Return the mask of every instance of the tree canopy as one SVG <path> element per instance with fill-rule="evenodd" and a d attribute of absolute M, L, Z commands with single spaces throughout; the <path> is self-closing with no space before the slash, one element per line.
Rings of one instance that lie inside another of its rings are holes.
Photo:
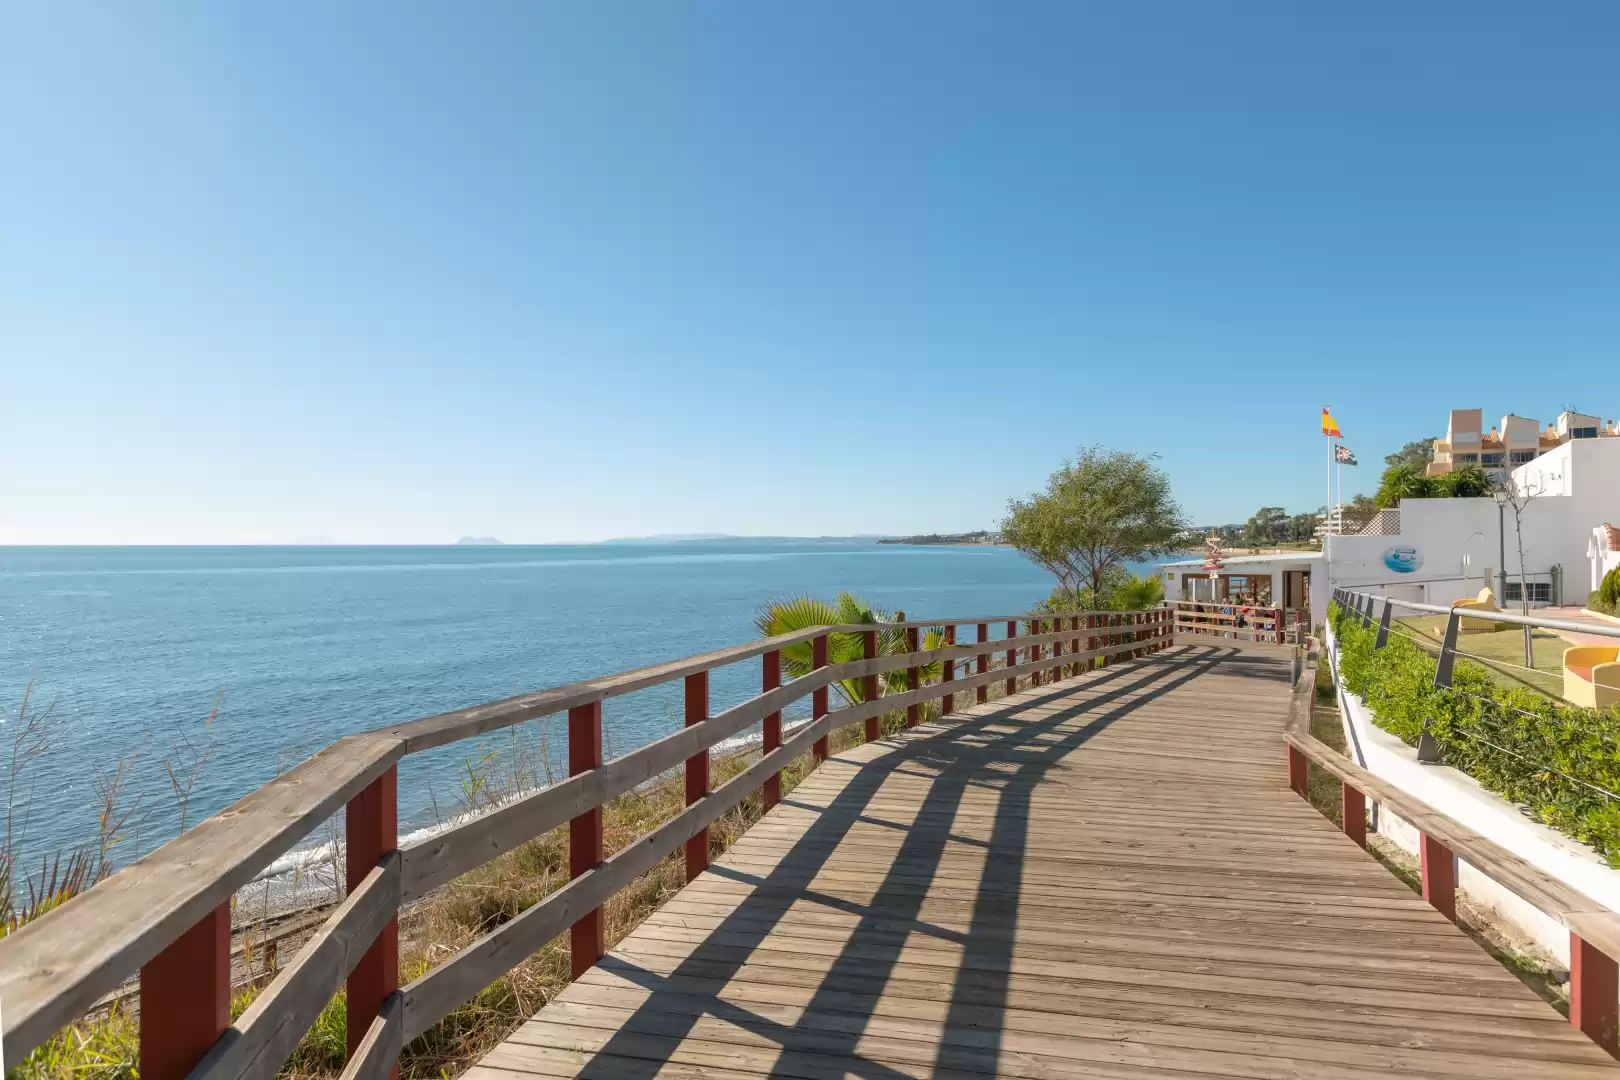
<path fill-rule="evenodd" d="M 1058 590 L 1079 596 L 1088 592 L 1093 606 L 1105 604 L 1110 590 L 1120 586 L 1127 562 L 1143 560 L 1172 549 L 1179 534 L 1186 528 L 1181 509 L 1172 496 L 1167 475 L 1153 463 L 1156 458 L 1092 446 L 1051 474 L 1045 491 L 1009 503 L 1007 515 L 1000 527 L 1005 540 L 1058 578 Z"/>
<path fill-rule="evenodd" d="M 1433 461 L 1434 439 L 1430 438 L 1407 442 L 1396 452 L 1385 457 L 1386 466 L 1409 465 L 1421 472 Z"/>
<path fill-rule="evenodd" d="M 1392 465 L 1384 472 L 1374 500 L 1379 508 L 1396 507 L 1403 498 L 1477 498 L 1490 495 L 1495 485 L 1481 467 L 1475 464 L 1465 465 L 1445 474 L 1430 476 L 1421 468 L 1403 462 Z"/>

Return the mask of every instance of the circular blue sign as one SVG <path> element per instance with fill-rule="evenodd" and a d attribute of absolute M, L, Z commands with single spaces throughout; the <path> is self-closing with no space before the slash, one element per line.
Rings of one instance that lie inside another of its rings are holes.
<path fill-rule="evenodd" d="M 1417 548 L 1397 546 L 1387 549 L 1383 554 L 1383 562 L 1389 569 L 1399 573 L 1411 573 L 1421 568 L 1423 561 Z"/>

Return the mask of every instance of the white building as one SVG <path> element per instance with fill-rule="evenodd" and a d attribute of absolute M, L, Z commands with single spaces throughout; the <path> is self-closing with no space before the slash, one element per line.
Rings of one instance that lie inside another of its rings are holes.
<path fill-rule="evenodd" d="M 1506 571 L 1505 602 L 1519 601 L 1520 545 L 1522 533 L 1523 565 L 1532 604 L 1583 603 L 1608 556 L 1606 541 L 1601 558 L 1595 549 L 1594 530 L 1606 522 L 1620 521 L 1620 439 L 1597 437 L 1573 424 L 1568 441 L 1511 470 L 1517 490 L 1531 496 L 1515 523 L 1515 510 L 1492 499 L 1402 499 L 1398 531 L 1394 536 L 1329 536 L 1326 541 L 1326 575 L 1332 587 L 1354 587 L 1419 602 L 1442 604 L 1473 595 L 1487 585 L 1500 594 L 1498 573 Z M 1559 422 L 1588 419 L 1566 413 Z"/>

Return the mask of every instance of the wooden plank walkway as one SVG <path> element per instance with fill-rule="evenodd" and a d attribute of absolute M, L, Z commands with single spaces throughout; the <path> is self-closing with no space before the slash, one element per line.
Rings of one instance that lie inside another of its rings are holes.
<path fill-rule="evenodd" d="M 829 761 L 717 862 L 468 1074 L 474 1080 L 544 1077 L 693 1078 L 1097 1077 L 1130 1080 L 1165 1077 L 1620 1077 L 1620 1067 L 1482 950 L 1287 788 L 1281 734 L 1290 690 L 1285 652 L 1200 643 L 958 713 L 955 722 L 852 750 Z"/>

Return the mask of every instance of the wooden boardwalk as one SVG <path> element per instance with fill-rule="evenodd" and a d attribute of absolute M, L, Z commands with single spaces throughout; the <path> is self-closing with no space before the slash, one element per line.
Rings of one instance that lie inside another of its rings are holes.
<path fill-rule="evenodd" d="M 469 1073 L 474 1080 L 532 1077 L 697 1078 L 1104 1077 L 1555 1077 L 1620 1076 L 1620 1066 L 1288 788 L 1281 733 L 1290 695 L 1285 652 L 1196 644 L 963 711 L 947 723 L 849 751 L 827 762 L 717 862 Z"/>

